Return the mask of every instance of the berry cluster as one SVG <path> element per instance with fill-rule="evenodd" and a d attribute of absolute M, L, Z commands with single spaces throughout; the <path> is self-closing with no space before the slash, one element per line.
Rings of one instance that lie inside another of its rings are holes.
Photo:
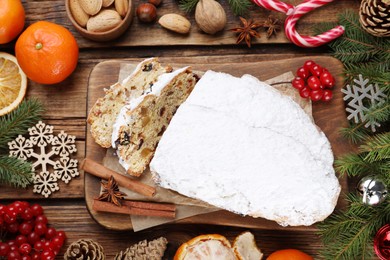
<path fill-rule="evenodd" d="M 64 231 L 57 231 L 53 228 L 47 226 L 48 222 L 41 206 L 37 204 L 30 205 L 28 202 L 22 201 L 16 201 L 8 205 L 4 205 L 0 204 L 0 233 L 5 234 L 8 241 L 6 242 L 0 240 L 0 259 L 3 257 L 9 260 L 32 260 L 36 259 L 43 260 L 52 260 L 57 255 L 64 243 L 66 236 Z"/>
<path fill-rule="evenodd" d="M 334 78 L 328 70 L 322 67 L 311 60 L 309 60 L 304 63 L 303 67 L 300 67 L 297 71 L 297 75 L 292 82 L 292 86 L 298 90 L 299 90 L 300 96 L 304 98 L 309 98 L 313 101 L 317 101 L 321 100 L 323 101 L 327 101 L 331 100 L 333 95 L 331 90 L 334 86 L 335 82 Z"/>

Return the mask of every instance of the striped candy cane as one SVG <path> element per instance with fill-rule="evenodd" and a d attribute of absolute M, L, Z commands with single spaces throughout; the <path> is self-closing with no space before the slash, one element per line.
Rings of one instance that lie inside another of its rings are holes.
<path fill-rule="evenodd" d="M 287 4 L 278 0 L 253 0 L 256 4 L 270 10 L 276 11 L 284 13 L 288 16 L 285 22 L 285 31 L 286 37 L 290 40 L 295 44 L 302 47 L 317 47 L 333 40 L 341 36 L 344 32 L 344 26 L 338 26 L 328 31 L 316 36 L 302 36 L 296 31 L 295 26 L 298 20 L 305 14 L 334 0 L 306 0 L 302 3 L 294 7 L 293 5 Z"/>

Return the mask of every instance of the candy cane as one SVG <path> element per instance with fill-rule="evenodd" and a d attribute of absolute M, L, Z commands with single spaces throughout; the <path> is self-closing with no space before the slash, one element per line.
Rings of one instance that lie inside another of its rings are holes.
<path fill-rule="evenodd" d="M 286 37 L 290 40 L 295 44 L 302 47 L 317 47 L 335 39 L 342 35 L 344 32 L 344 26 L 338 26 L 328 31 L 316 36 L 302 36 L 296 31 L 295 26 L 298 20 L 305 14 L 334 0 L 306 0 L 302 3 L 294 7 L 295 6 L 276 0 L 253 0 L 256 4 L 265 8 L 269 10 L 272 10 L 284 13 L 288 16 L 285 22 L 285 31 Z"/>

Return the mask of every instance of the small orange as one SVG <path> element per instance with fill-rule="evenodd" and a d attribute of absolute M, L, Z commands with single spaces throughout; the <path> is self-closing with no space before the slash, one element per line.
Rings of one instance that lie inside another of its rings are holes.
<path fill-rule="evenodd" d="M 31 25 L 21 34 L 16 43 L 15 48 L 15 52 L 19 65 L 27 76 L 27 77 L 36 82 L 43 84 L 53 84 L 61 82 L 71 74 L 75 69 L 77 65 L 79 51 L 77 43 L 73 35 L 65 27 L 46 21 L 40 21 Z"/>
<path fill-rule="evenodd" d="M 25 12 L 22 4 L 20 0 L 1 0 L 0 5 L 0 44 L 7 43 L 11 41 L 23 30 L 25 21 Z"/>
<path fill-rule="evenodd" d="M 279 250 L 272 253 L 267 259 L 268 260 L 313 260 L 314 258 L 307 254 L 299 250 L 293 249 L 286 249 L 282 250 Z"/>

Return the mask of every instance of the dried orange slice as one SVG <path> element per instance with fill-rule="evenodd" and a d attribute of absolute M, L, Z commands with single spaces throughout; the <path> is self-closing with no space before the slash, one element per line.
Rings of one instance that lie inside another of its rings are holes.
<path fill-rule="evenodd" d="M 176 252 L 173 260 L 213 260 L 217 259 L 230 260 L 235 260 L 237 259 L 232 249 L 229 241 L 224 236 L 217 234 L 208 234 L 206 235 L 201 235 L 196 237 L 181 245 Z"/>
<path fill-rule="evenodd" d="M 233 243 L 233 248 L 234 252 L 239 260 L 258 260 L 262 259 L 263 255 L 259 248 L 257 247 L 256 242 L 254 236 L 251 232 L 247 231 L 242 233 L 236 237 Z"/>
<path fill-rule="evenodd" d="M 16 108 L 20 104 L 24 97 L 26 92 L 27 86 L 27 81 L 26 76 L 19 66 L 15 56 L 8 54 L 9 53 L 0 52 L 0 116 L 4 115 L 10 112 Z"/>

